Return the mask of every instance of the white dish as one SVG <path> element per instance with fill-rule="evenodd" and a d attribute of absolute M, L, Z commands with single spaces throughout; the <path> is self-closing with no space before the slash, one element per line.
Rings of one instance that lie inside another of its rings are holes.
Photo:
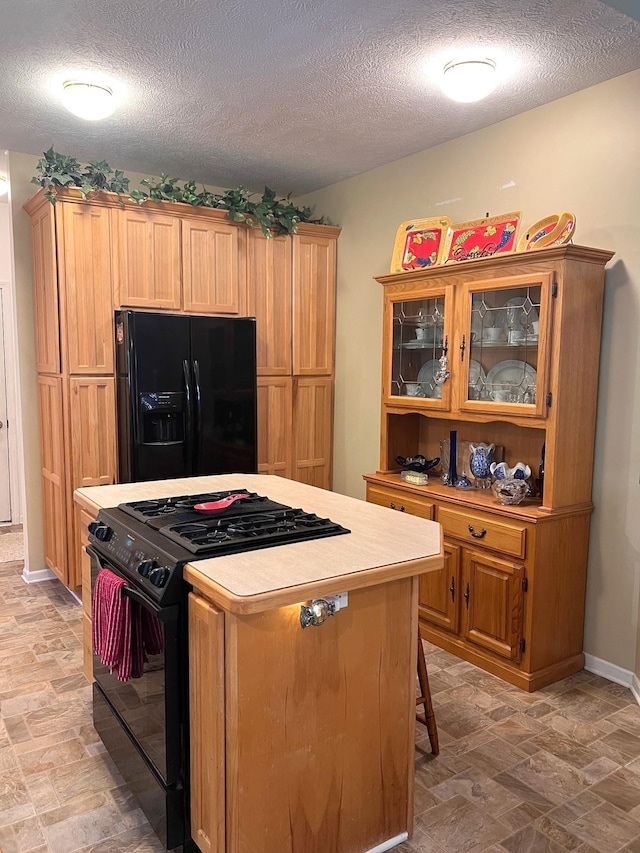
<path fill-rule="evenodd" d="M 517 360 L 505 360 L 495 365 L 486 376 L 486 385 L 493 399 L 508 387 L 515 392 L 524 394 L 527 390 L 535 392 L 537 377 L 536 370 L 525 362 Z"/>
<path fill-rule="evenodd" d="M 412 339 L 402 345 L 406 349 L 419 349 L 432 348 L 434 345 L 434 341 Z"/>
<path fill-rule="evenodd" d="M 433 359 L 424 363 L 419 370 L 417 377 L 417 381 L 422 383 L 422 388 L 423 396 L 431 398 L 440 398 L 442 394 L 441 386 L 435 383 L 434 376 L 441 366 L 439 360 Z"/>
<path fill-rule="evenodd" d="M 479 362 L 473 359 L 471 359 L 469 363 L 469 371 L 468 382 L 469 386 L 475 386 L 473 387 L 483 386 L 486 381 L 486 374 L 483 368 Z"/>

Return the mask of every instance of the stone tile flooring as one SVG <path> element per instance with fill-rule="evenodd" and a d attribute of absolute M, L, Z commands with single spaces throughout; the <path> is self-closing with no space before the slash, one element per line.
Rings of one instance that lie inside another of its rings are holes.
<path fill-rule="evenodd" d="M 415 831 L 411 840 L 395 849 L 400 853 L 589 853 L 640 852 L 640 710 L 629 690 L 584 671 L 531 695 L 525 693 L 432 646 L 425 644 L 441 750 L 439 757 L 431 756 L 426 728 L 416 724 L 416 764 Z M 91 724 L 91 694 L 81 672 L 81 607 L 56 580 L 28 586 L 21 580 L 22 563 L 0 564 L 0 851 L 10 853 L 160 853 L 161 847 L 105 752 Z"/>

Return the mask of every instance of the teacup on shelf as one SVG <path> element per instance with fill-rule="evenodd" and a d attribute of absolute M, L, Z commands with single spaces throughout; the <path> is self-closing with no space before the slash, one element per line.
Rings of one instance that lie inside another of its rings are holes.
<path fill-rule="evenodd" d="M 506 340 L 506 332 L 504 328 L 500 326 L 495 327 L 485 327 L 482 332 L 482 340 L 486 342 L 498 342 Z"/>

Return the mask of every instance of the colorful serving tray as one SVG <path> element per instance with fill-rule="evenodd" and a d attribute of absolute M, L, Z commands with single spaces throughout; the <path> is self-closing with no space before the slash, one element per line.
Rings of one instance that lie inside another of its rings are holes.
<path fill-rule="evenodd" d="M 409 220 L 402 223 L 397 230 L 393 251 L 390 271 L 393 273 L 423 269 L 441 262 L 451 230 L 451 220 L 445 216 L 422 219 Z"/>
<path fill-rule="evenodd" d="M 575 229 L 575 217 L 573 213 L 565 211 L 565 212 L 553 214 L 537 221 L 527 229 L 518 242 L 517 251 L 524 252 L 564 244 L 570 241 Z"/>
<path fill-rule="evenodd" d="M 507 254 L 513 252 L 515 247 L 515 238 L 521 214 L 520 211 L 454 225 L 452 231 L 452 235 L 446 250 L 445 263 L 450 263 L 473 260 L 498 254 Z"/>

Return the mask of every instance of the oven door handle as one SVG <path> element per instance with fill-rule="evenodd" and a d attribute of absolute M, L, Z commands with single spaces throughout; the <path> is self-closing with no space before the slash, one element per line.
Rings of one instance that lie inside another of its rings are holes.
<path fill-rule="evenodd" d="M 161 607 L 153 602 L 136 589 L 126 584 L 122 589 L 122 594 L 130 599 L 135 601 L 148 610 L 160 621 L 164 623 L 177 621 L 178 617 L 179 609 L 178 605 L 173 605 Z M 124 580 L 121 575 L 91 544 L 85 546 L 86 553 L 92 558 L 96 560 L 101 568 L 105 568 Z"/>
<path fill-rule="evenodd" d="M 122 594 L 126 597 L 137 602 L 146 609 L 152 612 L 158 620 L 164 623 L 174 621 L 176 621 L 178 614 L 178 606 L 174 605 L 167 607 L 161 608 L 154 604 L 136 589 L 125 585 L 122 589 Z"/>

